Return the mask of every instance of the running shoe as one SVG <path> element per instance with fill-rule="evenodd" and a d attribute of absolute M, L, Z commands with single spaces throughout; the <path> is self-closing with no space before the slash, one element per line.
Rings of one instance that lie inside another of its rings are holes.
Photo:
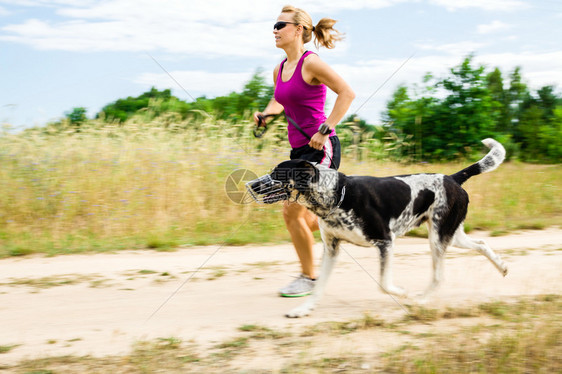
<path fill-rule="evenodd" d="M 291 283 L 278 291 L 282 297 L 299 297 L 306 296 L 312 293 L 313 288 L 316 281 L 303 274 L 302 274 Z"/>

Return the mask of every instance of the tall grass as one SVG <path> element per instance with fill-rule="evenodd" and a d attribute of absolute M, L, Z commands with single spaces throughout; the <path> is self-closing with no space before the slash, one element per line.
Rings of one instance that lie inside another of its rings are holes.
<path fill-rule="evenodd" d="M 288 240 L 281 215 L 281 205 L 264 206 L 234 203 L 225 192 L 226 179 L 235 169 L 248 169 L 260 176 L 288 157 L 288 145 L 282 124 L 274 124 L 263 139 L 254 139 L 251 133 L 252 124 L 247 121 L 218 121 L 211 117 L 204 117 L 196 122 L 182 122 L 172 116 L 149 120 L 151 114 L 145 113 L 122 125 L 114 125 L 93 119 L 77 128 L 65 123 L 29 130 L 16 134 L 4 132 L 0 135 L 0 257 L 40 252 L 51 254 L 135 248 L 153 248 L 162 249 L 191 244 L 241 244 L 253 242 L 275 242 Z M 562 170 L 561 166 L 539 166 L 515 163 L 504 165 L 493 173 L 476 178 L 465 184 L 472 198 L 472 209 L 467 223 L 473 228 L 505 230 L 523 227 L 541 227 L 560 224 L 562 213 L 561 181 Z M 350 174 L 388 175 L 415 172 L 454 172 L 468 163 L 432 165 L 426 164 L 407 165 L 381 161 L 385 144 L 372 144 L 370 148 L 354 149 L 343 159 L 341 171 Z M 353 160 L 360 152 L 364 161 Z M 243 183 L 236 186 L 242 191 Z"/>
<path fill-rule="evenodd" d="M 480 305 L 479 309 L 493 317 L 502 320 L 501 324 L 490 326 L 481 325 L 477 328 L 469 328 L 459 334 L 445 334 L 432 341 L 414 346 L 407 346 L 386 355 L 384 372 L 390 373 L 559 373 L 562 368 L 562 361 L 560 354 L 562 347 L 561 303 L 558 295 L 544 295 L 531 300 L 522 299 L 513 304 L 501 302 Z M 477 330 L 483 330 L 492 336 L 485 338 Z M 501 308 L 501 313 L 497 314 L 496 308 Z"/>

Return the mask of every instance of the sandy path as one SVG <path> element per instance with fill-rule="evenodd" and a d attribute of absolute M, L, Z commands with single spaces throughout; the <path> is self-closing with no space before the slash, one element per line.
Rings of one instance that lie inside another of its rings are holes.
<path fill-rule="evenodd" d="M 294 252 L 290 245 L 230 247 L 207 247 L 187 248 L 175 252 L 129 251 L 106 254 L 0 259 L 0 346 L 19 345 L 8 352 L 0 355 L 0 364 L 9 365 L 25 358 L 72 354 L 97 356 L 128 353 L 135 341 L 172 336 L 187 341 L 192 340 L 204 347 L 227 339 L 237 334 L 237 328 L 245 324 L 257 324 L 277 329 L 293 331 L 326 320 L 349 320 L 361 317 L 364 312 L 385 318 L 397 318 L 405 313 L 403 304 L 412 303 L 410 299 L 395 300 L 379 291 L 377 284 L 355 263 L 354 258 L 378 280 L 378 260 L 375 251 L 346 244 L 327 289 L 326 295 L 312 316 L 297 320 L 283 318 L 284 313 L 303 301 L 298 299 L 284 299 L 276 295 L 277 289 L 289 282 L 298 271 Z M 488 244 L 502 256 L 509 267 L 509 275 L 504 279 L 484 257 L 465 250 L 451 248 L 445 263 L 445 283 L 431 300 L 430 307 L 459 306 L 494 299 L 508 299 L 515 296 L 562 292 L 562 229 L 548 229 L 487 238 Z M 431 264 L 427 240 L 403 237 L 397 243 L 394 273 L 396 284 L 405 287 L 412 294 L 422 291 L 429 281 Z M 205 267 L 190 280 L 192 273 L 208 260 Z M 486 237 L 485 233 L 475 233 L 474 237 Z M 148 318 L 167 300 L 153 317 Z"/>

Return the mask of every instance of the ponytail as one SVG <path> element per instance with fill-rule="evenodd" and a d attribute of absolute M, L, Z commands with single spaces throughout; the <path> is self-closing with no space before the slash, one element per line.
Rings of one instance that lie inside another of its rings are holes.
<path fill-rule="evenodd" d="M 331 49 L 335 47 L 335 42 L 343 40 L 343 36 L 340 32 L 333 28 L 334 24 L 338 21 L 328 18 L 322 18 L 314 28 L 313 26 L 313 30 L 315 37 L 315 43 L 316 47 L 322 46 Z"/>

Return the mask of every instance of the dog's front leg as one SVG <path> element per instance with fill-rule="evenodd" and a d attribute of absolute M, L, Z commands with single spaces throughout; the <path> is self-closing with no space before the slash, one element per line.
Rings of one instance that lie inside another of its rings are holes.
<path fill-rule="evenodd" d="M 290 311 L 290 312 L 285 315 L 290 318 L 298 318 L 306 316 L 315 308 L 316 304 L 322 296 L 327 282 L 339 254 L 339 239 L 325 237 L 323 232 L 322 236 L 324 244 L 324 252 L 322 257 L 320 273 L 315 285 L 313 292 L 306 302 Z"/>

